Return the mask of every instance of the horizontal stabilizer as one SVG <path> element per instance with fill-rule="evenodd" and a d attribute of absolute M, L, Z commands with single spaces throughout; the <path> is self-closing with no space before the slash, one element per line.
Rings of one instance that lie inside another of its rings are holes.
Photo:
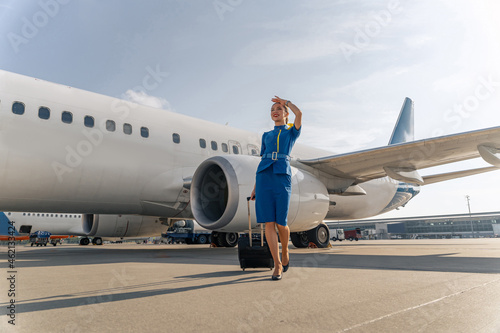
<path fill-rule="evenodd" d="M 499 170 L 499 168 L 495 167 L 486 167 L 482 168 L 460 171 L 447 173 L 428 176 L 423 177 L 424 184 L 422 185 L 427 185 L 439 182 L 473 175 L 488 172 Z"/>

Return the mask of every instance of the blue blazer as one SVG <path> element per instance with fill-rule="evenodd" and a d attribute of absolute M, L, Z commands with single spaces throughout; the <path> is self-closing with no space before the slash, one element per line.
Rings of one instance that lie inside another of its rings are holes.
<path fill-rule="evenodd" d="M 295 142 L 300 135 L 302 126 L 297 130 L 293 124 L 289 124 L 289 125 L 275 126 L 273 130 L 263 134 L 262 138 L 261 153 L 262 159 L 258 167 L 257 172 L 260 172 L 272 166 L 274 174 L 286 174 L 291 175 L 291 171 L 289 159 L 290 153 Z"/>

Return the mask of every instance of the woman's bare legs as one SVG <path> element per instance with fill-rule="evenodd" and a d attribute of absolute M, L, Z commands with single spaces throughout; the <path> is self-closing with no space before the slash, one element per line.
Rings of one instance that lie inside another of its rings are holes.
<path fill-rule="evenodd" d="M 285 266 L 289 264 L 289 259 L 288 244 L 290 236 L 290 231 L 288 226 L 281 226 L 283 225 L 276 224 L 278 228 L 279 235 L 280 241 L 282 245 L 282 265 Z"/>
<path fill-rule="evenodd" d="M 279 252 L 278 238 L 275 227 L 276 223 L 274 222 L 265 222 L 265 236 L 275 264 L 275 269 L 273 275 L 277 276 L 282 273 L 282 264 L 280 259 Z"/>

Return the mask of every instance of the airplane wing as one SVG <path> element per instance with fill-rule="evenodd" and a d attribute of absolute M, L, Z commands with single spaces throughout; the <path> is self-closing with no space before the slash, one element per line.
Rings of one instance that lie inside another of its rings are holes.
<path fill-rule="evenodd" d="M 299 162 L 334 176 L 347 179 L 352 179 L 354 185 L 374 179 L 389 176 L 394 179 L 410 183 L 425 184 L 424 179 L 418 174 L 417 170 L 480 157 L 493 166 L 500 167 L 500 126 L 492 128 L 422 140 L 395 144 L 379 148 L 365 150 L 357 152 L 330 156 L 316 159 L 299 160 Z M 458 178 L 459 174 L 454 177 L 449 174 L 447 179 Z"/>

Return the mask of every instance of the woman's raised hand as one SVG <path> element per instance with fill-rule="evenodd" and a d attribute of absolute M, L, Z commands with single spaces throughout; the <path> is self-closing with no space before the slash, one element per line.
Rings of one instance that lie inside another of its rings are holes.
<path fill-rule="evenodd" d="M 281 104 L 282 106 L 286 106 L 286 104 L 287 100 L 282 99 L 277 96 L 276 95 L 273 99 L 272 97 L 272 102 Z"/>

